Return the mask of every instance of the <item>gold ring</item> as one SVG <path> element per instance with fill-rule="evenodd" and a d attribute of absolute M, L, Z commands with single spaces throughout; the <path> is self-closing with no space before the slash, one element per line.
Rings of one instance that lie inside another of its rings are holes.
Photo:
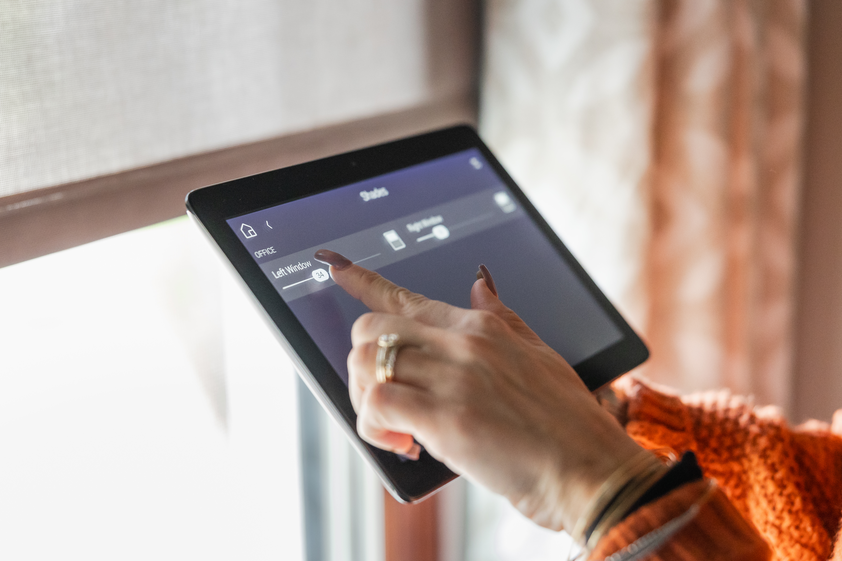
<path fill-rule="evenodd" d="M 397 354 L 399 349 L 402 344 L 398 334 L 383 334 L 377 339 L 378 351 L 376 359 L 376 378 L 378 383 L 385 383 L 393 381 L 394 377 Z"/>

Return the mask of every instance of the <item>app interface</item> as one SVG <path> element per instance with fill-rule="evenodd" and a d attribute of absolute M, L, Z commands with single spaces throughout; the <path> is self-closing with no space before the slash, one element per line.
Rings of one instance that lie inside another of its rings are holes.
<path fill-rule="evenodd" d="M 428 297 L 466 308 L 470 307 L 470 292 L 480 262 L 492 272 L 501 300 L 521 316 L 535 332 L 574 366 L 620 340 L 623 335 L 518 203 L 478 150 L 472 149 L 299 200 L 227 220 L 227 222 L 343 380 L 347 384 L 346 358 L 351 349 L 350 333 L 353 322 L 368 309 L 332 282 L 327 266 L 313 259 L 314 252 L 322 248 L 338 252 L 358 264 L 376 271 L 393 282 Z"/>

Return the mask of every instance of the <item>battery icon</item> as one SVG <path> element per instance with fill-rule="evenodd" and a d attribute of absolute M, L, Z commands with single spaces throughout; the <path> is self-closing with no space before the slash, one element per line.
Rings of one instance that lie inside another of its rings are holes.
<path fill-rule="evenodd" d="M 384 231 L 383 235 L 386 240 L 391 246 L 395 251 L 400 250 L 406 247 L 406 245 L 394 229 L 389 231 L 385 232 Z"/>

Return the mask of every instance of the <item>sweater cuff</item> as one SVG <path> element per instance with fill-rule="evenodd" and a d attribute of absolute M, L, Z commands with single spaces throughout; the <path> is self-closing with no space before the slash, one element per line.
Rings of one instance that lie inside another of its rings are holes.
<path fill-rule="evenodd" d="M 694 561 L 699 559 L 714 560 L 765 561 L 771 558 L 771 550 L 753 526 L 743 518 L 718 487 L 692 519 L 646 559 L 657 561 L 663 560 Z M 709 481 L 697 481 L 682 486 L 657 500 L 642 507 L 612 529 L 597 545 L 588 559 L 602 559 L 625 548 L 644 536 L 684 514 L 702 499 L 709 487 Z"/>

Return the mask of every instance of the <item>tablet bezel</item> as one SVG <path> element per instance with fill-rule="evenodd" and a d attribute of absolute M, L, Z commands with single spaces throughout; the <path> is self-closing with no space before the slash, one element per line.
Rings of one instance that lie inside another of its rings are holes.
<path fill-rule="evenodd" d="M 478 149 L 544 235 L 599 305 L 622 333 L 623 339 L 573 367 L 592 392 L 645 361 L 649 354 L 643 342 L 598 288 L 471 127 L 461 125 L 215 185 L 192 191 L 186 198 L 187 210 L 222 252 L 276 328 L 281 341 L 307 385 L 369 461 L 394 496 L 402 502 L 417 502 L 457 476 L 448 468 L 424 452 L 418 462 L 401 461 L 397 456 L 365 443 L 356 433 L 356 417 L 345 385 L 225 220 L 279 205 L 402 169 L 472 148 Z"/>

